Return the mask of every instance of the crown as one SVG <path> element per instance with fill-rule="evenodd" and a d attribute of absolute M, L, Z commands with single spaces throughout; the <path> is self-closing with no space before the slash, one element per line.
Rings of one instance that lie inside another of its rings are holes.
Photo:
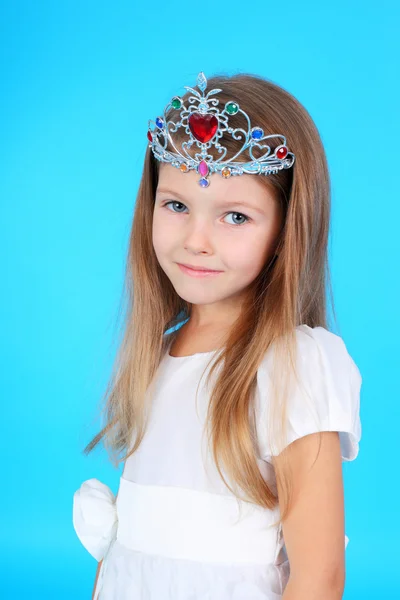
<path fill-rule="evenodd" d="M 202 187 L 208 187 L 210 173 L 217 172 L 225 178 L 245 174 L 262 174 L 267 175 L 292 166 L 296 156 L 288 150 L 285 136 L 280 134 L 264 135 L 263 129 L 257 126 L 252 127 L 249 117 L 234 100 L 227 101 L 222 111 L 218 108 L 219 100 L 214 97 L 222 89 L 212 89 L 205 95 L 207 80 L 203 72 L 200 72 L 197 78 L 197 87 L 200 92 L 188 86 L 183 87 L 193 94 L 188 97 L 188 106 L 185 105 L 181 97 L 175 95 L 166 106 L 162 116 L 158 116 L 155 121 L 149 120 L 147 136 L 154 155 L 159 161 L 168 163 L 185 173 L 195 169 L 200 176 L 199 183 Z M 225 131 L 236 140 L 244 140 L 241 149 L 229 159 L 224 161 L 228 149 L 218 142 Z M 189 138 L 182 142 L 180 151 L 176 146 L 172 135 L 182 126 Z M 247 122 L 247 129 L 232 127 L 229 122 L 231 117 L 243 114 Z M 179 113 L 180 121 L 167 121 L 166 114 L 171 108 Z M 279 137 L 281 141 L 272 154 L 270 147 L 263 141 Z M 239 162 L 234 160 L 247 149 L 252 160 L 247 162 Z M 221 156 L 215 160 L 208 151 L 213 145 Z M 194 144 L 200 149 L 193 157 L 187 152 Z M 256 159 L 253 154 L 254 147 L 266 152 Z M 175 152 L 166 150 L 169 141 Z"/>

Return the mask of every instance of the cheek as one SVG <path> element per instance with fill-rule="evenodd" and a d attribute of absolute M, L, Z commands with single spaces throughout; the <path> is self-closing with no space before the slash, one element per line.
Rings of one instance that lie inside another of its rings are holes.
<path fill-rule="evenodd" d="M 251 235 L 236 240 L 234 244 L 229 244 L 229 249 L 225 253 L 225 263 L 233 270 L 239 271 L 249 277 L 254 277 L 259 273 L 266 261 L 272 246 L 272 237 L 265 232 L 254 236 L 254 230 Z"/>
<path fill-rule="evenodd" d="M 156 211 L 153 216 L 152 232 L 152 236 L 153 246 L 158 257 L 168 250 L 171 238 L 171 233 L 168 227 L 159 217 Z"/>

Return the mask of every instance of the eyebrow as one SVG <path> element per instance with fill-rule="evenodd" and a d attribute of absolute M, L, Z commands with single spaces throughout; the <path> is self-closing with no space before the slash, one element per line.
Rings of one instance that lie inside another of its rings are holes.
<path fill-rule="evenodd" d="M 239 206 L 247 208 L 255 211 L 261 214 L 265 214 L 263 210 L 245 201 L 233 201 L 229 200 L 222 203 L 225 206 Z M 186 201 L 182 195 L 175 191 L 163 188 L 158 188 L 155 193 L 163 193 L 170 194 L 177 197 L 184 202 Z"/>

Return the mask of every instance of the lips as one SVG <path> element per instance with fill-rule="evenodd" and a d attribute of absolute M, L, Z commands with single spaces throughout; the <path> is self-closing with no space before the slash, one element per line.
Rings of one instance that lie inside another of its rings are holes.
<path fill-rule="evenodd" d="M 188 264 L 182 263 L 177 263 L 179 264 L 190 269 L 197 271 L 217 272 L 221 272 L 218 270 L 212 269 L 205 267 L 193 266 Z"/>

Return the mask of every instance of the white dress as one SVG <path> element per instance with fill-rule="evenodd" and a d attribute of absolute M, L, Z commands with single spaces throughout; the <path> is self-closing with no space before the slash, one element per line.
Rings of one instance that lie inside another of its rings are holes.
<path fill-rule="evenodd" d="M 213 352 L 199 353 L 185 357 L 171 357 L 168 351 L 157 371 L 148 430 L 139 449 L 126 460 L 120 481 L 117 500 L 108 486 L 94 478 L 84 481 L 73 497 L 73 525 L 81 542 L 97 561 L 103 559 L 95 593 L 95 600 L 279 600 L 282 596 L 290 571 L 281 526 L 270 526 L 279 514 L 278 506 L 272 511 L 250 503 L 239 503 L 222 481 L 206 447 L 206 435 L 202 435 L 208 397 L 203 376 L 195 405 L 196 385 Z M 323 328 L 301 325 L 296 328 L 299 358 L 299 372 L 322 424 L 321 431 L 339 431 L 342 461 L 350 461 L 356 458 L 361 437 L 360 406 L 361 375 L 341 338 Z M 256 402 L 260 470 L 274 487 L 276 482 L 270 458 L 276 454 L 265 434 L 266 404 L 268 399 L 269 357 L 267 353 L 257 373 Z M 287 444 L 319 429 L 303 397 L 295 390 L 289 399 L 289 431 Z"/>

